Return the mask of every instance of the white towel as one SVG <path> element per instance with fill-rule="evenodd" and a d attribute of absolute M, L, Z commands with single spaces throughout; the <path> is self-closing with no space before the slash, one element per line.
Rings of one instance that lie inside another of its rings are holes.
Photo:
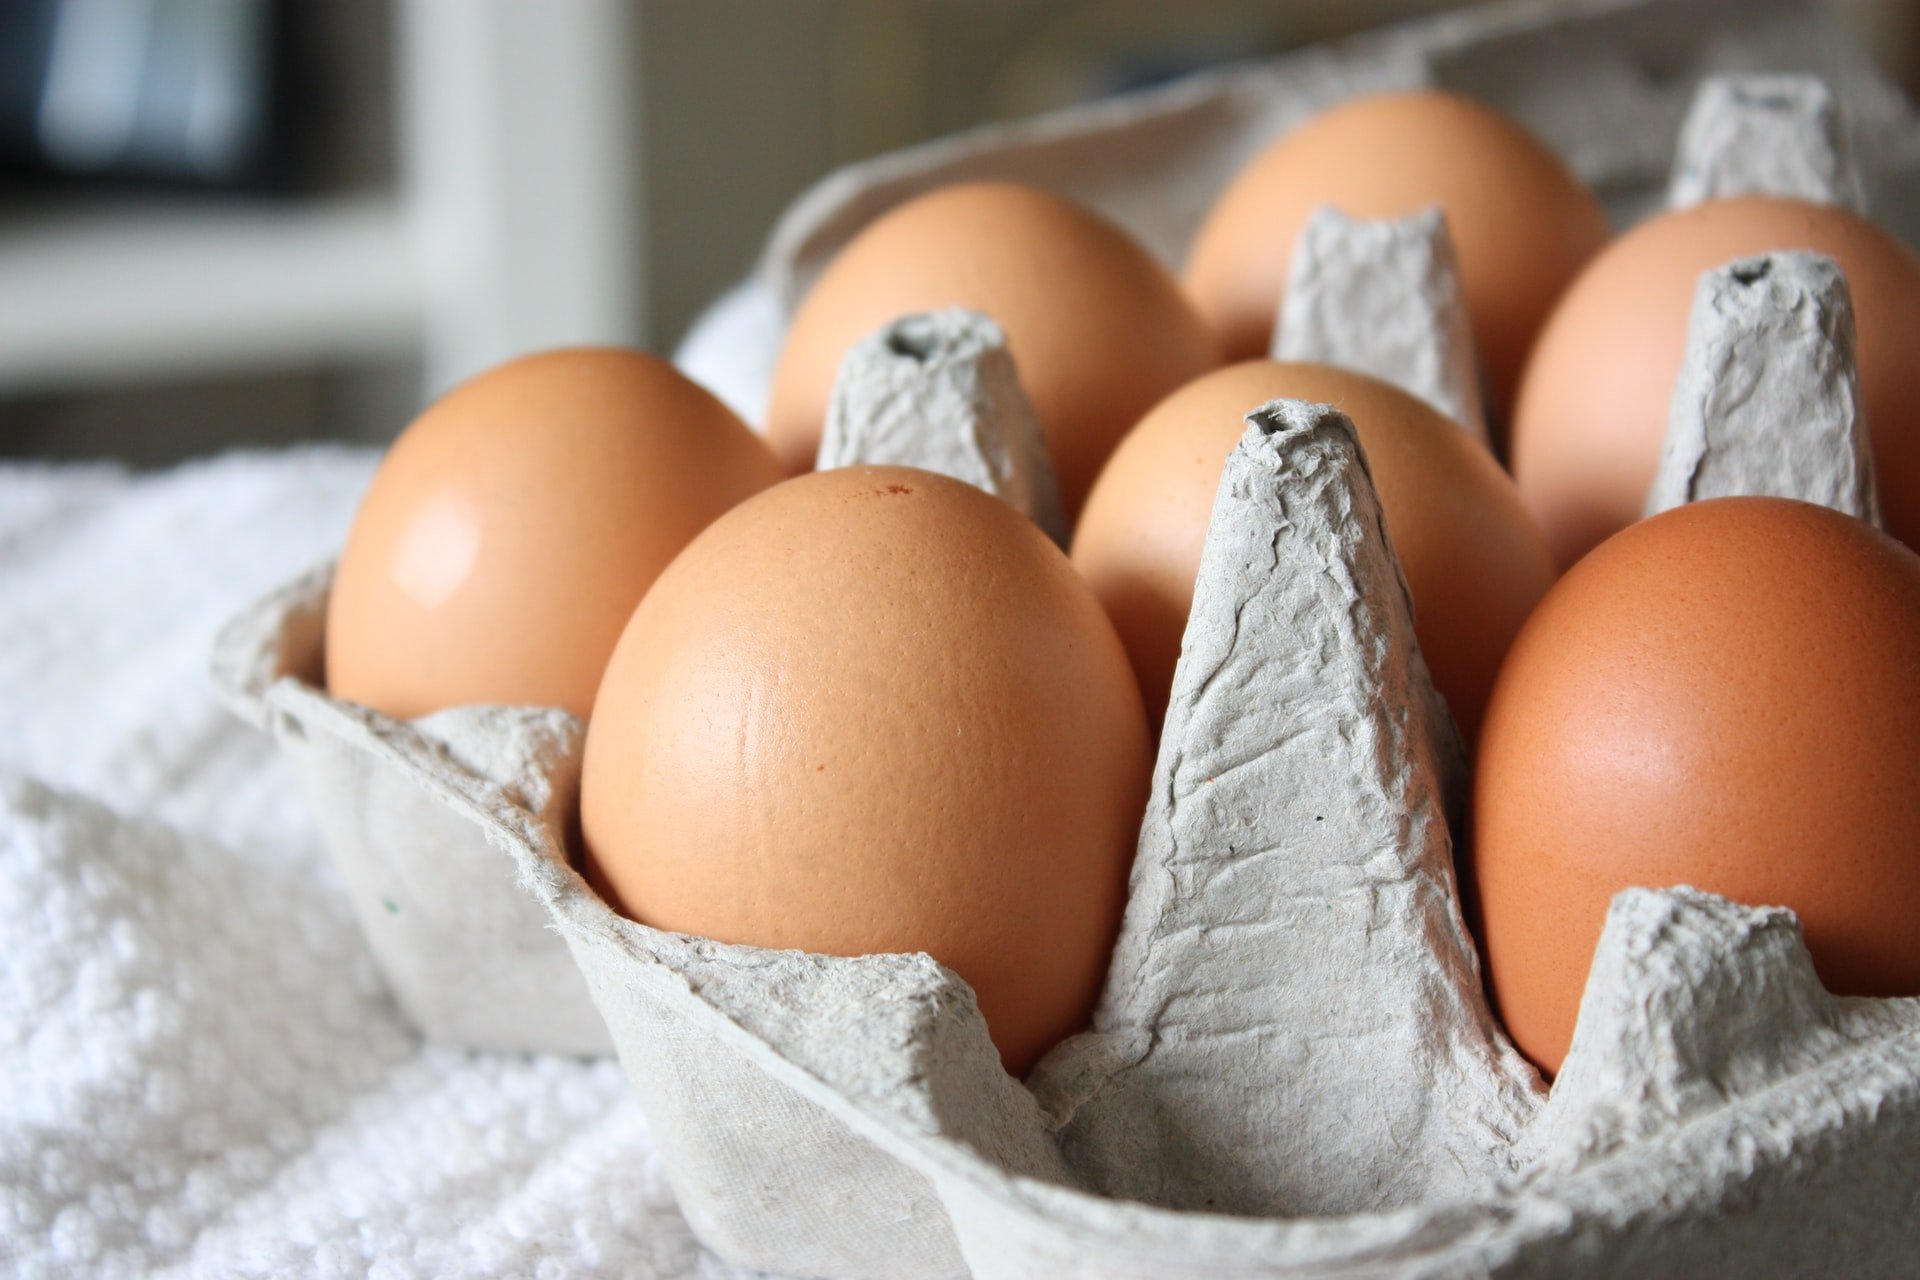
<path fill-rule="evenodd" d="M 738 1276 L 697 1245 L 675 1207 L 636 1104 L 615 1063 L 474 1053 L 424 1046 L 385 992 L 308 817 L 270 743 L 217 706 L 204 671 L 214 630 L 244 604 L 337 548 L 376 458 L 370 451 L 307 449 L 272 455 L 235 455 L 143 478 L 107 468 L 0 468 L 0 1213 L 0 1270 L 12 1275 Z"/>

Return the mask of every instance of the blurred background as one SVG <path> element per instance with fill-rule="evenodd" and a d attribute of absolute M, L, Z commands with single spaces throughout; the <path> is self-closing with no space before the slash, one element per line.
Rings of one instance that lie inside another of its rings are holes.
<path fill-rule="evenodd" d="M 438 390 L 515 352 L 573 341 L 621 342 L 669 353 L 704 305 L 748 271 L 775 217 L 808 184 L 837 165 L 985 121 L 1008 119 L 1453 6 L 1432 0 L 1361 0 L 1337 5 L 1284 0 L 194 0 L 0 0 L 0 454 L 17 458 L 116 457 L 145 467 L 229 447 L 318 439 L 387 440 Z M 1830 0 L 1898 83 L 1913 92 L 1920 67 L 1920 0 Z"/>

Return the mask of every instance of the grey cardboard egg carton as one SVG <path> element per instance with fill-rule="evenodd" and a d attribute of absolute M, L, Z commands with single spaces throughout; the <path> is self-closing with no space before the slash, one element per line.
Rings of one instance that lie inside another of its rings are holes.
<path fill-rule="evenodd" d="M 1476 353 L 1452 244 L 1437 207 L 1395 220 L 1357 220 L 1330 206 L 1315 211 L 1303 229 L 1289 267 L 1288 284 L 1276 322 L 1271 355 L 1276 360 L 1336 363 L 1391 382 L 1420 397 L 1488 443 Z"/>
<path fill-rule="evenodd" d="M 1069 531 L 1038 418 L 1021 387 L 1003 332 L 991 318 L 957 309 L 900 318 L 854 346 L 843 361 L 830 402 L 815 467 L 822 470 L 853 464 L 916 466 L 958 478 L 994 494 L 1029 515 L 1061 548 L 1067 545 Z"/>
<path fill-rule="evenodd" d="M 1807 252 L 1781 252 L 1741 260 L 1702 274 L 1689 319 L 1689 353 L 1675 386 L 1659 468 L 1644 507 L 1648 516 L 1688 502 L 1716 497 L 1770 493 L 1815 502 L 1878 525 L 1882 524 L 1867 421 L 1859 402 L 1854 319 L 1849 286 L 1833 259 Z"/>
<path fill-rule="evenodd" d="M 1259 406 L 1223 477 L 1115 961 L 1092 1028 L 1050 1053 L 1024 1085 L 1004 1075 L 966 984 L 926 956 L 828 957 L 724 945 L 652 930 L 611 913 L 573 870 L 565 830 L 578 772 L 579 724 L 558 711 L 471 708 L 405 725 L 323 694 L 325 573 L 299 581 L 237 622 L 220 641 L 215 674 L 235 707 L 273 732 L 299 773 L 400 1002 L 428 1034 L 485 1047 L 617 1052 L 643 1103 L 683 1210 L 705 1242 L 732 1261 L 801 1275 L 1232 1276 L 1897 1271 L 1920 1260 L 1913 1199 L 1920 1182 L 1920 1002 L 1833 999 L 1818 986 L 1791 916 L 1681 889 L 1623 893 L 1609 916 L 1570 1055 L 1550 1096 L 1489 1016 L 1455 894 L 1448 827 L 1463 781 L 1459 743 L 1413 643 L 1408 602 L 1351 426 L 1324 406 Z M 1720 280 L 1729 325 L 1799 344 L 1783 393 L 1817 407 L 1817 447 L 1781 435 L 1802 420 L 1718 412 L 1712 361 L 1733 330 L 1696 320 L 1660 483 L 1674 496 L 1759 490 L 1862 503 L 1870 459 L 1834 464 L 1827 442 L 1864 442 L 1851 396 L 1850 329 L 1818 263 L 1775 254 L 1756 294 L 1750 269 Z M 845 368 L 823 454 L 831 461 L 915 459 L 884 406 L 918 398 L 942 433 L 918 459 L 983 484 L 1050 524 L 1030 413 L 990 322 L 960 314 L 892 325 Z M 1363 366 L 1471 419 L 1471 360 L 1441 223 L 1348 224 L 1331 215 L 1304 235 L 1297 262 L 1392 325 L 1292 299 L 1275 349 Z M 1439 67 L 1473 65 L 1472 21 L 1456 18 L 1311 58 L 1353 90 Z M 1640 24 L 1675 35 L 1674 6 L 1611 4 L 1560 17 L 1510 7 L 1479 18 L 1490 43 L 1550 49 Z M 1055 131 L 1075 155 L 1133 151 L 1100 128 L 1138 124 L 1139 100 L 1069 116 Z M 1798 6 L 1768 5 L 1752 24 L 1827 51 Z M 959 171 L 908 167 L 956 178 L 996 156 L 977 138 L 947 145 Z M 1911 158 L 1860 147 L 1873 187 Z"/>

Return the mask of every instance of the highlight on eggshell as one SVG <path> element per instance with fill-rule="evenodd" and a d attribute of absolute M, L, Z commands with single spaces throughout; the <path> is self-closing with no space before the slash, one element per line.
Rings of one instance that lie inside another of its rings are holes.
<path fill-rule="evenodd" d="M 1609 900 L 1623 888 L 1688 885 L 1755 906 L 1783 905 L 1797 912 L 1819 977 L 1836 994 L 1920 995 L 1920 756 L 1920 556 L 1862 521 L 1818 506 L 1779 498 L 1724 498 L 1685 505 L 1626 528 L 1583 559 L 1546 595 L 1511 647 L 1489 705 L 1478 752 L 1471 865 L 1490 992 L 1516 1045 L 1550 1074 L 1564 1062 Z"/>
<path fill-rule="evenodd" d="M 1487 404 L 1497 424 L 1510 406 L 1528 350 L 1558 295 L 1611 235 L 1601 204 L 1546 144 L 1492 109 L 1454 93 L 1425 89 L 1352 98 L 1310 117 L 1253 157 L 1216 200 L 1190 247 L 1182 281 L 1227 360 L 1266 356 L 1296 243 L 1313 211 L 1329 204 L 1356 218 L 1399 218 L 1438 204 L 1442 209 L 1457 253 L 1460 277 L 1487 383 Z"/>
<path fill-rule="evenodd" d="M 1035 188 L 1004 182 L 977 182 L 944 187 L 908 200 L 872 222 L 841 249 L 803 300 L 789 328 L 772 380 L 767 420 L 769 440 L 790 473 L 812 468 L 833 384 L 846 350 L 878 328 L 906 314 L 958 306 L 986 314 L 1004 329 L 1022 384 L 1040 418 L 1067 514 L 1077 513 L 1098 470 L 1126 430 L 1160 397 L 1219 363 L 1209 333 L 1169 272 L 1126 232 L 1089 209 Z"/>
<path fill-rule="evenodd" d="M 1714 200 L 1646 220 L 1608 247 L 1574 282 L 1549 318 L 1527 367 L 1511 428 L 1512 473 L 1563 568 L 1639 517 L 1658 465 L 1674 389 L 1685 353 L 1689 314 L 1700 274 L 1738 259 L 1776 250 L 1813 250 L 1835 259 L 1849 284 L 1855 317 L 1860 400 L 1867 420 L 1887 529 L 1910 546 L 1920 545 L 1920 358 L 1920 255 L 1863 217 L 1836 206 L 1772 197 L 1752 196 Z"/>
<path fill-rule="evenodd" d="M 767 446 L 715 398 L 655 356 L 611 347 L 549 351 L 512 360 L 457 386 L 421 414 L 392 445 L 359 507 L 335 573 L 326 621 L 326 679 L 331 694 L 404 718 L 475 704 L 553 706 L 586 717 L 608 658 L 635 605 L 667 563 L 712 519 L 782 477 Z"/>
<path fill-rule="evenodd" d="M 1144 808 L 1152 751 L 1138 689 L 1113 625 L 1060 549 L 1014 508 L 961 481 L 910 468 L 858 466 L 813 473 L 775 486 L 720 518 L 672 563 L 633 614 L 602 683 L 586 739 L 580 815 L 592 880 L 614 906 L 646 925 L 730 942 L 837 955 L 926 951 L 970 983 L 1006 1069 L 1020 1076 L 1055 1042 L 1085 1027 L 1107 970 Z"/>

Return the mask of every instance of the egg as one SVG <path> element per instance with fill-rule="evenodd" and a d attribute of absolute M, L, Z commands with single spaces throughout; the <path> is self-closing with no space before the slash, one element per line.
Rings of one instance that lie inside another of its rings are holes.
<path fill-rule="evenodd" d="M 1252 361 L 1214 371 L 1181 389 L 1155 407 L 1123 441 L 1093 490 L 1073 540 L 1071 557 L 1100 597 L 1121 634 L 1156 723 L 1166 706 L 1224 460 L 1245 430 L 1245 413 L 1273 398 L 1291 397 L 1333 404 L 1354 421 L 1412 597 L 1418 638 L 1435 682 L 1469 742 L 1477 731 L 1482 708 L 1509 643 L 1555 576 L 1546 546 L 1511 482 L 1482 444 L 1427 404 L 1375 378 L 1327 365 Z"/>
<path fill-rule="evenodd" d="M 1317 114 L 1255 156 L 1217 199 L 1190 248 L 1183 281 L 1228 360 L 1265 356 L 1297 240 L 1313 212 L 1329 204 L 1356 218 L 1400 218 L 1438 204 L 1445 215 L 1494 411 L 1509 407 L 1528 349 L 1559 293 L 1609 237 L 1609 222 L 1597 200 L 1546 145 L 1503 116 L 1468 99 L 1434 89 L 1360 97 Z"/>
<path fill-rule="evenodd" d="M 1785 905 L 1798 913 L 1817 972 L 1833 992 L 1856 995 L 1920 995 L 1920 698 L 1920 557 L 1867 524 L 1821 507 L 1775 498 L 1726 498 L 1680 507 L 1617 533 L 1558 582 L 1520 633 L 1499 676 L 1485 721 L 1477 763 L 1473 865 L 1491 993 L 1517 1046 L 1550 1073 L 1562 1065 L 1609 900 L 1623 888 L 1689 885 L 1753 905 Z"/>
<path fill-rule="evenodd" d="M 1570 564 L 1615 531 L 1638 519 L 1658 465 L 1674 387 L 1684 357 L 1691 304 L 1702 272 L 1769 250 L 1808 249 L 1833 257 L 1850 283 L 1856 319 L 1860 387 L 1889 531 L 1910 545 L 1920 545 L 1920 359 L 1920 257 L 1878 227 L 1847 210 L 1790 199 L 1745 197 L 1713 201 L 1650 219 L 1615 242 L 1584 271 L 1551 315 L 1528 366 L 1511 429 L 1511 463 L 1523 495 L 1534 510 L 1561 566 Z"/>
<path fill-rule="evenodd" d="M 614 348 L 552 351 L 511 361 L 460 385 L 431 406 L 402 433 L 377 471 L 354 519 L 336 571 L 326 621 L 326 678 L 331 694 L 404 719 L 471 704 L 554 706 L 587 716 L 604 666 L 633 608 L 666 563 L 718 514 L 783 477 L 768 447 L 722 404 L 658 358 Z"/>
<path fill-rule="evenodd" d="M 1006 1069 L 1022 1075 L 1050 1045 L 1085 1026 L 1103 981 L 1120 920 L 1152 762 L 1144 714 L 1125 653 L 1098 602 L 1057 547 L 1012 507 L 960 481 L 904 467 L 856 467 L 819 472 L 772 488 L 718 520 L 665 571 L 632 617 L 605 677 L 586 739 L 580 815 L 592 878 L 618 910 L 651 926 L 730 942 L 839 955 L 925 951 L 969 982 Z"/>
<path fill-rule="evenodd" d="M 1041 422 L 1068 516 L 1077 512 L 1099 468 L 1125 431 L 1160 397 L 1217 363 L 1211 340 L 1170 274 L 1125 232 L 1085 208 L 1039 190 L 1008 183 L 974 183 L 941 188 L 900 205 L 865 228 L 833 260 L 794 316 L 773 377 L 768 414 L 769 439 L 791 473 L 813 466 L 834 381 L 848 347 L 904 314 L 954 306 L 985 312 L 1003 328 L 1022 383 Z"/>

